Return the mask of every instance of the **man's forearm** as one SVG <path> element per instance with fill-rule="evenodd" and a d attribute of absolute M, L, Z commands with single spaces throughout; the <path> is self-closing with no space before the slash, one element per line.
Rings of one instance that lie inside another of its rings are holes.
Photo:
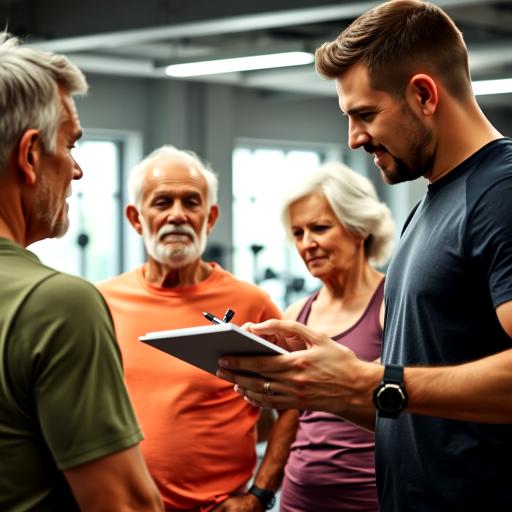
<path fill-rule="evenodd" d="M 404 370 L 404 380 L 408 395 L 408 404 L 404 412 L 456 420 L 486 423 L 512 423 L 512 349 L 475 361 L 458 365 L 433 367 L 406 366 Z M 372 429 L 371 417 L 375 417 L 375 409 L 372 402 L 373 391 L 376 386 L 376 375 L 383 374 L 383 367 L 376 373 L 375 368 L 363 362 L 360 380 L 359 392 L 355 392 L 347 408 L 336 412 L 340 416 L 369 430 Z"/>
<path fill-rule="evenodd" d="M 409 402 L 406 412 L 424 415 L 434 416 L 457 420 L 487 423 L 512 423 L 512 349 L 473 362 L 447 367 L 406 367 L 404 374 L 409 397 Z"/>
<path fill-rule="evenodd" d="M 309 350 L 298 350 L 285 355 L 272 357 L 225 357 L 220 362 L 221 368 L 218 375 L 238 385 L 234 388 L 254 405 L 282 409 L 319 410 L 336 414 L 367 429 L 371 429 L 371 410 L 375 411 L 372 395 L 384 376 L 384 365 L 358 359 L 352 351 L 342 345 L 337 344 L 324 335 L 295 322 L 270 321 L 258 328 L 251 327 L 256 334 L 277 337 L 291 349 L 293 344 L 307 346 Z M 405 366 L 404 380 L 409 400 L 404 412 L 465 421 L 492 423 L 512 423 L 512 348 L 503 352 L 471 362 L 458 365 L 433 367 Z M 512 334 L 512 303 L 506 303 L 511 308 L 499 313 L 506 318 L 500 320 L 506 332 Z M 237 373 L 240 369 L 253 371 L 265 377 L 250 377 Z M 265 379 L 272 380 L 273 396 L 264 392 Z"/>

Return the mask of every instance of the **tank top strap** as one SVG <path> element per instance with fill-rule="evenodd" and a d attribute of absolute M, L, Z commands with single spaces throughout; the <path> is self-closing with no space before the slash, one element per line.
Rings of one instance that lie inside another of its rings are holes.
<path fill-rule="evenodd" d="M 311 310 L 312 304 L 316 299 L 318 295 L 320 290 L 318 290 L 309 296 L 299 313 L 296 319 L 299 323 L 301 323 L 305 325 L 307 324 L 307 319 L 309 315 Z"/>
<path fill-rule="evenodd" d="M 358 322 L 354 325 L 352 329 L 362 329 L 364 330 L 377 328 L 380 332 L 381 329 L 380 324 L 380 314 L 381 306 L 384 296 L 384 286 L 385 278 L 383 278 L 375 290 L 364 312 L 361 316 Z"/>
<path fill-rule="evenodd" d="M 368 314 L 372 310 L 377 309 L 378 314 L 380 314 L 380 310 L 381 304 L 384 298 L 384 292 L 385 276 L 379 284 L 376 289 L 371 299 L 367 308 Z"/>

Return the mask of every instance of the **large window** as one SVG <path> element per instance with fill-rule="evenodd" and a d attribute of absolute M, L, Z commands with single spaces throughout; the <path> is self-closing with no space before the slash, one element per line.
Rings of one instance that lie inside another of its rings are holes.
<path fill-rule="evenodd" d="M 316 147 L 309 148 L 281 147 L 255 144 L 240 144 L 235 150 L 233 156 L 233 271 L 239 278 L 256 283 L 266 290 L 280 307 L 284 307 L 316 289 L 319 285 L 318 281 L 310 276 L 295 249 L 286 239 L 284 230 L 281 223 L 281 205 L 283 197 L 290 184 L 301 179 L 313 171 L 326 159 L 340 157 L 331 153 L 328 148 Z"/>
<path fill-rule="evenodd" d="M 85 140 L 78 143 L 74 151 L 74 157 L 84 171 L 83 179 L 72 182 L 72 196 L 68 199 L 70 227 L 65 236 L 59 239 L 47 239 L 31 245 L 29 249 L 36 253 L 44 263 L 63 271 L 85 277 L 94 282 L 116 274 L 122 266 L 121 257 L 120 200 L 120 151 L 116 142 Z"/>
<path fill-rule="evenodd" d="M 28 248 L 37 254 L 42 262 L 59 270 L 84 277 L 94 283 L 115 275 L 142 261 L 143 252 L 139 237 L 131 234 L 123 213 L 126 196 L 126 171 L 141 157 L 140 138 L 137 134 L 127 133 L 114 133 L 90 130 L 91 135 L 78 142 L 73 155 L 84 172 L 82 179 L 72 182 L 72 196 L 68 198 L 70 226 L 65 236 L 59 239 L 46 239 L 33 244 Z"/>

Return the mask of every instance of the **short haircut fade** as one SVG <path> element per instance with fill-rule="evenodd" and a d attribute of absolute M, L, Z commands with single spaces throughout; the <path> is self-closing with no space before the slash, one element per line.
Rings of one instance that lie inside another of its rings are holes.
<path fill-rule="evenodd" d="M 328 79 L 334 79 L 342 75 L 354 64 L 363 63 L 368 69 L 371 84 L 373 88 L 385 91 L 400 97 L 403 93 L 408 80 L 416 73 L 432 74 L 439 78 L 453 97 L 464 100 L 471 94 L 471 85 L 467 50 L 462 34 L 448 15 L 436 5 L 418 0 L 393 0 L 379 5 L 360 16 L 333 41 L 325 43 L 316 50 L 315 65 L 319 74 Z"/>

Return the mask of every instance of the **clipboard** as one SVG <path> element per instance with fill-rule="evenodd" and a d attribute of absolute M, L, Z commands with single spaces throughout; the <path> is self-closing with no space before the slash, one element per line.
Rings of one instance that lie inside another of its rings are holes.
<path fill-rule="evenodd" d="M 140 341 L 214 375 L 219 368 L 217 362 L 220 357 L 226 355 L 250 356 L 263 355 L 277 355 L 290 353 L 288 351 L 231 323 L 209 325 L 163 331 L 150 332 L 138 337 Z M 253 372 L 242 371 L 238 372 L 250 375 L 258 375 Z"/>

